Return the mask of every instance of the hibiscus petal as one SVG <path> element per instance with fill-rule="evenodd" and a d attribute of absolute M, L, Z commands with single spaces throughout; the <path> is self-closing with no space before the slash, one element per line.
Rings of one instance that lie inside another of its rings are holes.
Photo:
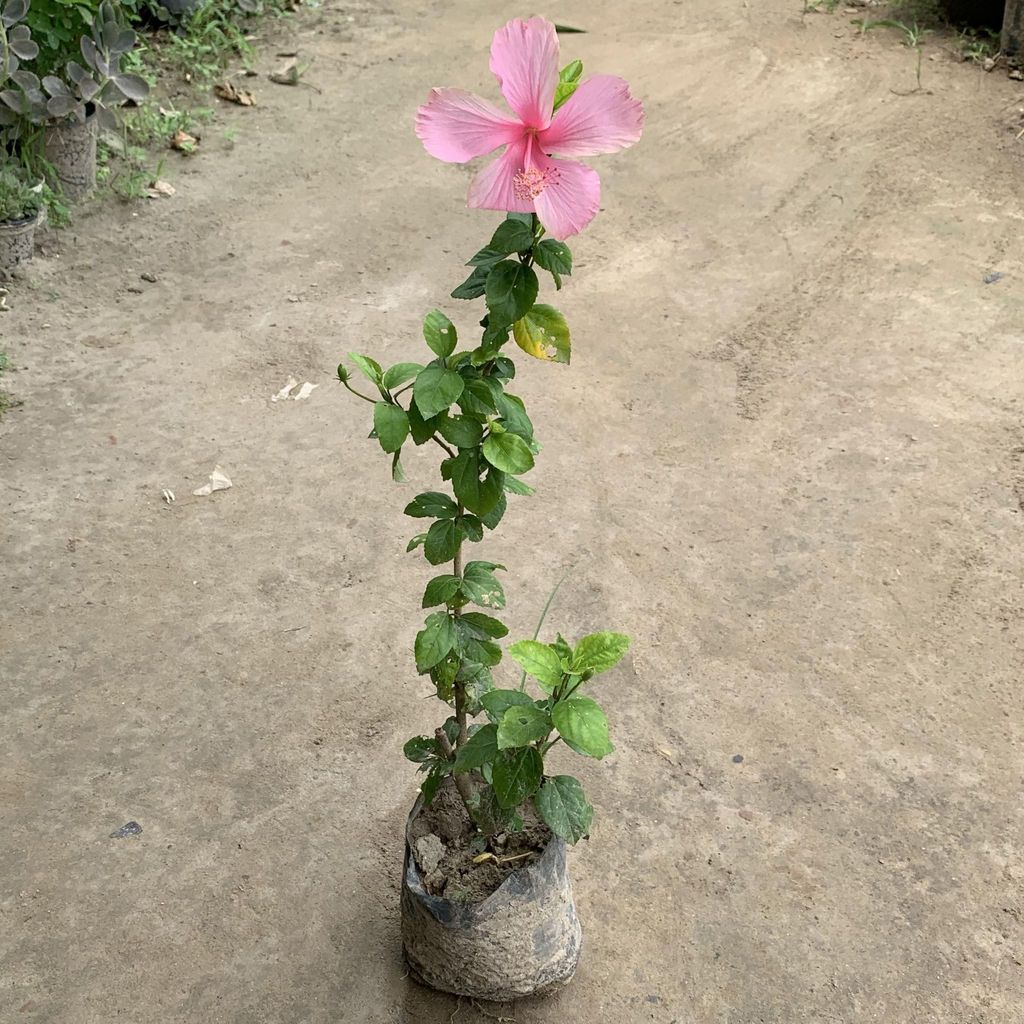
<path fill-rule="evenodd" d="M 427 103 L 418 109 L 416 119 L 416 132 L 428 153 L 445 162 L 462 163 L 490 152 L 521 137 L 524 127 L 516 120 L 481 98 L 463 90 L 443 88 L 431 90 Z"/>
<path fill-rule="evenodd" d="M 535 194 L 534 203 L 536 212 L 548 235 L 561 241 L 582 231 L 598 212 L 600 201 L 600 183 L 598 175 L 592 168 L 577 162 L 550 158 L 534 147 L 531 157 L 532 172 L 542 176 L 543 188 Z"/>
<path fill-rule="evenodd" d="M 558 72 L 559 45 L 554 25 L 543 18 L 535 17 L 527 21 L 515 20 L 509 22 L 495 33 L 491 48 L 490 69 L 495 75 L 506 101 L 528 127 L 545 128 L 550 123 Z"/>
<path fill-rule="evenodd" d="M 641 102 L 630 95 L 628 83 L 616 76 L 598 75 L 585 80 L 557 112 L 549 127 L 538 136 L 545 151 L 569 157 L 578 157 L 615 152 L 635 144 L 640 138 L 644 121 L 644 111 Z"/>
<path fill-rule="evenodd" d="M 516 194 L 516 178 L 522 174 L 530 140 L 523 138 L 511 144 L 501 156 L 481 169 L 471 183 L 467 205 L 471 208 L 527 213 L 534 210 L 533 202 Z"/>

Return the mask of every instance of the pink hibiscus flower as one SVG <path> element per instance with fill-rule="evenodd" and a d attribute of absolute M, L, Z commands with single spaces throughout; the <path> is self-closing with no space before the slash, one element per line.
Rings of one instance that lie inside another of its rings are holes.
<path fill-rule="evenodd" d="M 549 235 L 561 240 L 580 232 L 598 212 L 601 186 L 596 171 L 574 159 L 556 159 L 551 154 L 572 158 L 615 152 L 640 140 L 644 117 L 642 104 L 630 95 L 628 84 L 616 76 L 598 75 L 585 79 L 556 113 L 552 110 L 558 78 L 559 44 L 553 24 L 537 16 L 526 21 L 512 20 L 494 34 L 489 65 L 514 116 L 504 113 L 488 101 L 459 89 L 432 89 L 428 101 L 417 111 L 416 132 L 430 155 L 447 162 L 464 163 L 504 146 L 504 153 L 477 174 L 470 186 L 468 205 L 473 208 L 537 214 Z"/>

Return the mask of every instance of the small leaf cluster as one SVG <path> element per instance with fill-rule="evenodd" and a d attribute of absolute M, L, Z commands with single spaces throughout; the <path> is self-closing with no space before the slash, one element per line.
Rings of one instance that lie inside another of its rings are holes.
<path fill-rule="evenodd" d="M 416 736 L 405 745 L 405 755 L 428 774 L 421 789 L 429 801 L 446 775 L 466 773 L 478 774 L 482 784 L 476 787 L 471 811 L 479 827 L 487 832 L 522 828 L 521 805 L 531 798 L 540 815 L 553 832 L 572 844 L 588 834 L 593 812 L 578 780 L 569 775 L 547 775 L 544 756 L 560 740 L 578 754 L 600 759 L 613 751 L 607 718 L 596 700 L 577 692 L 596 675 L 615 666 L 628 649 L 629 639 L 620 633 L 600 632 L 585 637 L 572 647 L 559 635 L 551 645 L 528 639 L 512 644 L 508 651 L 543 694 L 538 700 L 521 689 L 490 689 L 479 698 L 488 721 L 471 729 L 467 741 L 452 754 L 440 737 Z M 458 733 L 454 718 L 442 728 L 447 740 Z"/>
<path fill-rule="evenodd" d="M 467 262 L 473 269 L 468 278 L 450 294 L 455 298 L 470 300 L 484 296 L 488 312 L 480 324 L 484 329 L 481 345 L 482 352 L 496 351 L 509 340 L 510 331 L 516 342 L 524 351 L 538 359 L 569 363 L 571 354 L 570 331 L 563 315 L 553 307 L 535 302 L 540 287 L 534 265 L 550 273 L 558 291 L 562 288 L 562 277 L 572 274 L 572 254 L 565 242 L 543 238 L 543 231 L 532 214 L 510 213 L 486 245 Z"/>

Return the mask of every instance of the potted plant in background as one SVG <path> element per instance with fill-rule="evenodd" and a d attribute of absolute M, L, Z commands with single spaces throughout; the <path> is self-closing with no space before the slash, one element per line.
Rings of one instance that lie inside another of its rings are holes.
<path fill-rule="evenodd" d="M 44 201 L 42 193 L 42 183 L 32 186 L 26 183 L 12 167 L 0 168 L 0 269 L 8 270 L 32 258 L 34 250 L 34 231 L 43 219 Z"/>
<path fill-rule="evenodd" d="M 122 71 L 121 60 L 135 45 L 137 35 L 119 19 L 117 7 L 105 0 L 99 7 L 89 33 L 78 40 L 82 61 L 68 60 L 60 74 L 50 73 L 41 77 L 27 67 L 19 67 L 10 77 L 12 87 L 0 91 L 0 103 L 5 107 L 4 120 L 43 128 L 43 155 L 54 186 L 58 186 L 69 199 L 80 199 L 92 192 L 96 182 L 96 143 L 98 126 L 116 128 L 119 122 L 113 110 L 127 102 L 141 102 L 148 94 L 149 86 L 140 76 Z M 9 0 L 23 19 L 30 6 L 27 0 Z M 24 41 L 19 35 L 18 43 L 25 53 Z"/>
<path fill-rule="evenodd" d="M 580 61 L 558 70 L 558 40 L 552 23 L 537 18 L 510 22 L 494 35 L 490 63 L 513 114 L 458 89 L 435 89 L 417 115 L 417 132 L 429 154 L 460 164 L 504 146 L 503 154 L 475 177 L 468 205 L 507 213 L 488 243 L 468 261 L 472 271 L 451 297 L 486 302 L 479 342 L 459 351 L 457 327 L 441 310 L 430 311 L 422 328 L 431 359 L 384 367 L 366 354 L 349 356 L 377 393 L 368 396 L 354 387 L 344 364 L 337 371 L 344 386 L 373 405 L 373 436 L 391 460 L 394 480 L 405 480 L 400 457 L 405 444 L 436 446 L 441 451 L 440 476 L 448 490 L 421 492 L 404 512 L 430 525 L 408 543 L 432 565 L 452 564 L 427 583 L 421 605 L 430 611 L 414 645 L 415 666 L 450 712 L 439 728 L 406 742 L 405 754 L 425 774 L 408 823 L 401 906 L 404 954 L 415 977 L 435 988 L 481 998 L 506 1000 L 569 982 L 578 963 L 581 933 L 566 867 L 566 847 L 589 834 L 593 811 L 579 782 L 556 767 L 563 750 L 599 759 L 612 751 L 607 718 L 592 696 L 594 677 L 614 667 L 629 647 L 626 635 L 599 631 L 570 644 L 558 633 L 553 641 L 521 640 L 508 649 L 523 672 L 516 685 L 494 682 L 507 628 L 494 614 L 506 605 L 498 563 L 468 558 L 466 548 L 497 528 L 507 510 L 507 496 L 533 493 L 523 480 L 540 450 L 523 400 L 509 391 L 517 371 L 505 348 L 510 339 L 532 357 L 568 364 L 572 339 L 564 315 L 538 299 L 537 269 L 549 273 L 557 290 L 572 271 L 572 256 L 563 239 L 580 232 L 599 210 L 597 173 L 574 158 L 624 149 L 640 138 L 644 111 L 622 79 L 604 75 L 582 80 Z"/>

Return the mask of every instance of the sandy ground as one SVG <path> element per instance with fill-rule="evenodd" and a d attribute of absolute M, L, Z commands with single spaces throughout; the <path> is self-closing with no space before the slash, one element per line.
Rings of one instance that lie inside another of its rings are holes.
<path fill-rule="evenodd" d="M 558 3 L 547 14 L 591 30 L 566 42 L 592 69 L 624 73 L 648 105 L 643 144 L 601 164 L 606 209 L 575 246 L 579 271 L 559 299 L 576 333 L 572 368 L 522 363 L 521 385 L 546 448 L 533 477 L 538 496 L 516 502 L 486 556 L 509 564 L 510 622 L 525 634 L 555 578 L 574 566 L 551 620 L 568 633 L 613 626 L 635 636 L 633 659 L 601 688 L 614 719 L 617 754 L 580 770 L 598 810 L 592 839 L 572 856 L 586 949 L 576 983 L 553 999 L 485 1008 L 424 992 L 404 977 L 396 927 L 401 825 L 415 786 L 399 744 L 437 714 L 410 665 L 424 563 L 405 554 L 404 501 L 432 479 L 433 457 L 407 459 L 413 482 L 398 488 L 366 434 L 366 410 L 330 381 L 336 361 L 352 347 L 395 360 L 419 354 L 418 319 L 461 279 L 460 262 L 487 236 L 493 218 L 462 207 L 468 171 L 430 161 L 411 132 L 411 114 L 431 84 L 452 84 L 497 94 L 485 67 L 490 31 L 514 12 L 501 3 L 328 4 L 281 33 L 316 58 L 305 89 L 254 81 L 259 107 L 221 111 L 238 138 L 170 171 L 179 194 L 144 206 L 96 205 L 16 287 L 0 329 L 17 371 L 8 384 L 25 403 L 0 424 L 3 710 L 0 855 L 0 1021 L 75 1024 L 123 1022 L 652 1022 L 672 1024 L 1014 1024 L 1024 1011 L 1021 638 L 1024 519 L 1022 148 L 1007 125 L 1024 99 L 1020 85 L 951 61 L 930 41 L 922 95 L 895 95 L 913 85 L 913 57 L 892 38 L 858 39 L 844 16 L 799 18 L 799 0 Z M 307 402 L 269 402 L 289 375 L 321 384 Z M 190 495 L 218 462 L 235 487 L 205 499 Z M 137 838 L 107 838 L 130 819 L 144 828 Z"/>

